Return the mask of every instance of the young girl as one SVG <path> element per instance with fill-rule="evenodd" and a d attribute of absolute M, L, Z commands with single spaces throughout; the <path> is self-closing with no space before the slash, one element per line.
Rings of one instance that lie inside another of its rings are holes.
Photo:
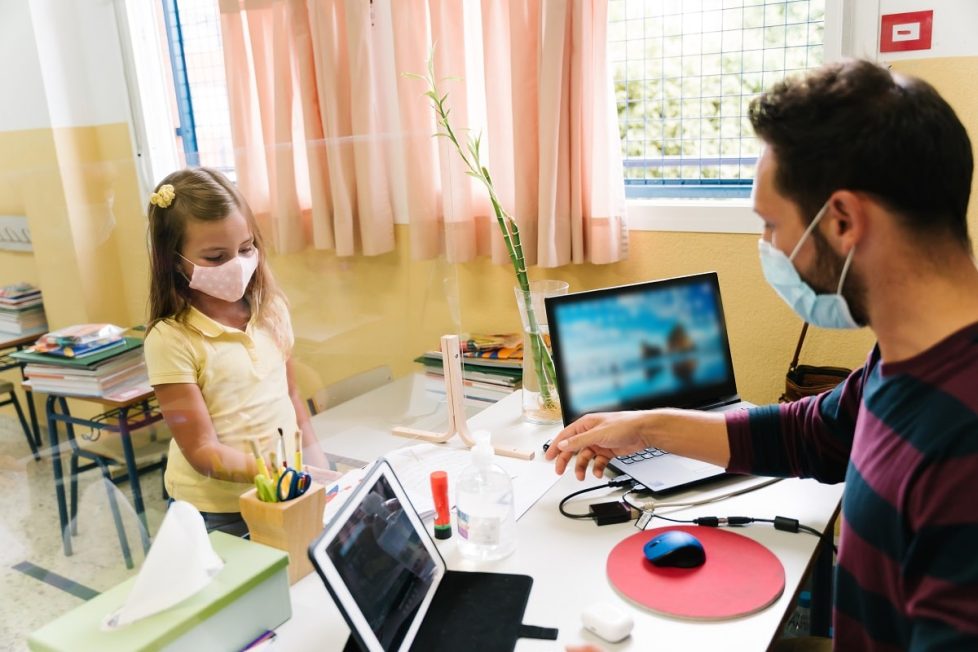
<path fill-rule="evenodd" d="M 242 196 L 228 179 L 215 170 L 200 168 L 176 171 L 164 179 L 150 198 L 149 212 L 151 260 L 150 322 L 144 345 L 149 377 L 172 437 L 165 477 L 166 489 L 173 498 L 188 501 L 201 511 L 209 530 L 218 529 L 238 535 L 248 531 L 239 513 L 238 497 L 252 486 L 258 468 L 250 444 L 256 441 L 267 460 L 279 446 L 281 428 L 289 460 L 300 428 L 304 458 L 320 479 L 329 478 L 325 457 L 316 441 L 304 400 L 298 395 L 290 358 L 293 336 L 285 300 L 272 278 L 255 218 Z"/>

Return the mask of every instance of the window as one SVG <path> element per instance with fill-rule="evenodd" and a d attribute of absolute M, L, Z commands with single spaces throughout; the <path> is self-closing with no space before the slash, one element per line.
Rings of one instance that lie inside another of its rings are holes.
<path fill-rule="evenodd" d="M 824 58 L 826 0 L 609 0 L 609 53 L 614 72 L 627 197 L 677 197 L 721 198 L 748 197 L 759 147 L 746 115 L 750 98 L 780 79 L 821 64 Z"/>
<path fill-rule="evenodd" d="M 850 12 L 858 5 L 839 0 L 609 0 L 609 57 L 615 72 L 615 89 L 625 171 L 626 196 L 635 204 L 629 209 L 629 224 L 632 229 L 756 232 L 758 226 L 747 202 L 759 147 L 745 114 L 751 97 L 786 75 L 803 71 L 841 55 L 843 6 Z M 169 101 L 173 106 L 165 120 L 186 161 L 216 167 L 234 178 L 234 161 L 217 0 L 161 0 L 154 4 L 163 45 L 159 50 L 174 81 Z M 867 24 L 875 29 L 876 13 L 871 11 Z"/>
<path fill-rule="evenodd" d="M 175 131 L 187 165 L 201 165 L 216 168 L 234 180 L 234 158 L 218 8 L 216 0 L 162 0 L 169 63 L 172 72 L 176 103 Z"/>

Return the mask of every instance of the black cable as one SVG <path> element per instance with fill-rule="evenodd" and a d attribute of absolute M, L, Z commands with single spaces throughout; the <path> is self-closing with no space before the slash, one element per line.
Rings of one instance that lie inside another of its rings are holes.
<path fill-rule="evenodd" d="M 685 523 L 708 527 L 731 526 L 741 526 L 753 523 L 772 523 L 776 529 L 795 533 L 804 532 L 821 539 L 823 535 L 814 528 L 801 524 L 795 519 L 779 516 L 774 519 L 768 519 L 743 516 L 716 517 L 714 516 L 700 517 L 688 520 L 666 517 L 653 512 L 652 517 L 676 523 Z M 838 552 L 836 547 L 833 543 L 833 551 Z"/>
<path fill-rule="evenodd" d="M 596 516 L 591 512 L 584 514 L 576 514 L 568 512 L 564 509 L 564 505 L 573 498 L 582 494 L 606 488 L 613 488 L 625 486 L 634 482 L 631 477 L 624 475 L 607 482 L 609 483 L 585 488 L 574 492 L 564 497 L 559 503 L 558 508 L 561 514 L 567 518 L 576 519 L 592 519 Z"/>
<path fill-rule="evenodd" d="M 687 520 L 675 519 L 656 514 L 653 507 L 649 516 L 672 522 L 693 524 L 707 527 L 732 526 L 741 526 L 756 522 L 773 524 L 776 529 L 793 533 L 804 532 L 822 539 L 823 534 L 811 527 L 800 523 L 795 519 L 779 516 L 774 519 L 766 519 L 742 516 L 720 517 L 710 516 Z M 629 495 L 637 491 L 633 488 L 625 492 L 621 498 L 622 502 L 634 510 L 645 512 L 644 508 L 631 502 Z M 833 542 L 833 549 L 837 554 L 838 550 Z"/>

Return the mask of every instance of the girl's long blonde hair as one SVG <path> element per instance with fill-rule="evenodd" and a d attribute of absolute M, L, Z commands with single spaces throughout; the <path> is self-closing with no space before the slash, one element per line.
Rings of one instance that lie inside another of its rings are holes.
<path fill-rule="evenodd" d="M 244 295 L 258 322 L 270 329 L 280 349 L 287 354 L 292 346 L 291 330 L 287 325 L 287 304 L 275 281 L 268 265 L 264 243 L 252 211 L 236 187 L 220 171 L 202 167 L 181 170 L 171 173 L 156 186 L 156 193 L 165 185 L 173 186 L 173 199 L 165 208 L 153 203 L 148 204 L 151 270 L 149 330 L 161 320 L 169 319 L 184 322 L 191 303 L 191 292 L 187 280 L 180 271 L 177 259 L 183 245 L 187 225 L 191 220 L 219 222 L 238 210 L 246 220 L 253 237 L 259 263 Z"/>

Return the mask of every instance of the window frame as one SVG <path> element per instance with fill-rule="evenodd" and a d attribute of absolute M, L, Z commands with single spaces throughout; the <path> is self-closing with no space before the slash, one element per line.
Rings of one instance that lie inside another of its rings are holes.
<path fill-rule="evenodd" d="M 172 128 L 164 97 L 173 96 L 175 90 L 169 80 L 161 85 L 160 80 L 171 75 L 169 60 L 163 62 L 152 10 L 147 6 L 135 11 L 133 3 L 115 1 L 133 111 L 134 152 L 138 161 L 141 185 L 150 190 L 160 175 L 177 168 L 177 146 L 170 134 Z M 629 231 L 761 234 L 763 224 L 753 213 L 750 198 L 636 198 L 626 198 L 627 224 Z M 860 56 L 877 60 L 879 0 L 825 0 L 824 61 L 832 61 L 847 56 Z"/>
<path fill-rule="evenodd" d="M 684 198 L 680 197 L 626 197 L 627 224 L 630 231 L 719 233 L 724 234 L 762 234 L 763 224 L 753 211 L 750 197 Z M 825 0 L 825 22 L 823 36 L 825 62 L 836 61 L 846 56 L 868 56 L 876 58 L 874 25 L 878 19 L 879 0 L 858 3 L 853 0 Z"/>

